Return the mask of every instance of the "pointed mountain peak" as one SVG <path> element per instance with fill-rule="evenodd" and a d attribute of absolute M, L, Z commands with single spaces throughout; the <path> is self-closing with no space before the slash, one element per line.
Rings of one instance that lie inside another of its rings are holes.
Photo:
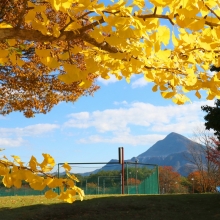
<path fill-rule="evenodd" d="M 177 153 L 185 151 L 187 151 L 187 146 L 189 146 L 192 141 L 182 135 L 178 134 L 178 133 L 173 132 L 169 134 L 164 138 L 164 139 L 157 142 L 150 148 L 145 152 L 138 156 L 138 158 L 153 157 L 164 157 L 170 154 Z"/>
<path fill-rule="evenodd" d="M 175 138 L 182 138 L 187 139 L 187 138 L 180 134 L 173 132 L 171 132 L 171 133 L 167 135 L 164 139 Z"/>

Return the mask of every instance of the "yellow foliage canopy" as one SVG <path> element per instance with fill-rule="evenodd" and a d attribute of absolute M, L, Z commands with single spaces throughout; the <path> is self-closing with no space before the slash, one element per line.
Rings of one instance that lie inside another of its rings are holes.
<path fill-rule="evenodd" d="M 220 79 L 208 71 L 211 65 L 220 66 L 219 50 L 220 44 L 220 4 L 218 0 L 152 0 L 146 1 L 142 0 L 126 1 L 121 0 L 106 6 L 98 0 L 58 0 L 32 1 L 23 0 L 19 1 L 8 1 L 7 5 L 1 3 L 0 42 L 0 60 L 2 71 L 11 70 L 18 78 L 18 74 L 26 77 L 30 69 L 36 69 L 39 78 L 40 73 L 45 72 L 48 79 L 55 71 L 58 78 L 66 84 L 76 83 L 74 89 L 81 89 L 85 90 L 92 87 L 94 77 L 100 76 L 107 80 L 109 74 L 114 74 L 119 80 L 124 77 L 128 81 L 132 74 L 143 74 L 145 79 L 154 83 L 158 89 L 162 88 L 162 96 L 166 98 L 172 98 L 175 103 L 182 104 L 188 100 L 184 93 L 194 90 L 197 97 L 201 97 L 198 91 L 202 89 L 207 90 L 207 99 L 220 97 L 219 83 Z M 11 103 L 12 108 L 4 111 L 6 113 L 16 110 L 23 110 L 22 107 L 30 103 Z M 1 106 L 7 107 L 7 103 L 0 99 Z M 39 112 L 45 112 L 48 110 L 38 107 Z M 11 88 L 20 93 L 23 89 Z M 162 20 L 166 21 L 166 25 L 161 25 Z M 53 103 L 51 99 L 44 101 Z M 10 84 L 7 80 L 4 85 Z M 48 84 L 54 84 L 50 80 Z M 78 97 L 83 94 L 79 92 Z M 40 102 L 40 98 L 35 101 Z M 21 106 L 16 108 L 16 104 Z M 6 94 L 2 92 L 2 96 Z"/>

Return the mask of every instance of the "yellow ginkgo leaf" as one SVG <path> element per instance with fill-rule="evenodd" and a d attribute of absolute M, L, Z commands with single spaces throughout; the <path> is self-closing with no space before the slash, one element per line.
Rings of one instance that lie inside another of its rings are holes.
<path fill-rule="evenodd" d="M 159 28 L 158 26 L 158 31 L 160 38 L 161 42 L 165 45 L 168 45 L 170 40 L 170 29 L 168 27 L 164 26 L 160 26 Z"/>
<path fill-rule="evenodd" d="M 72 23 L 68 25 L 65 29 L 65 31 L 74 31 L 82 27 L 81 26 L 80 24 L 76 22 L 72 22 Z"/>
<path fill-rule="evenodd" d="M 200 100 L 201 96 L 201 95 L 197 90 L 195 94 Z"/>
<path fill-rule="evenodd" d="M 4 65 L 7 61 L 8 63 L 8 58 L 1 58 L 0 56 L 0 64 Z"/>
<path fill-rule="evenodd" d="M 32 156 L 29 162 L 29 165 L 32 170 L 36 170 L 38 163 L 35 157 L 33 156 Z"/>
<path fill-rule="evenodd" d="M 27 23 L 31 22 L 35 19 L 36 13 L 36 11 L 34 10 L 29 10 L 27 14 L 25 16 L 25 20 Z"/>
<path fill-rule="evenodd" d="M 78 85 L 81 87 L 85 89 L 87 89 L 92 85 L 92 81 L 88 80 L 84 80 Z"/>
<path fill-rule="evenodd" d="M 55 166 L 55 161 L 53 157 L 49 154 L 42 153 L 44 154 L 42 154 L 44 158 L 44 161 L 41 163 L 46 163 L 51 166 Z"/>
<path fill-rule="evenodd" d="M 65 60 L 69 59 L 69 53 L 67 52 L 64 53 L 59 55 L 59 57 L 61 60 Z"/>
<path fill-rule="evenodd" d="M 157 92 L 158 88 L 158 85 L 154 85 L 152 88 L 153 93 L 154 92 Z"/>
<path fill-rule="evenodd" d="M 39 181 L 41 182 L 30 182 L 30 187 L 35 190 L 41 190 L 39 191 L 44 190 L 45 186 L 46 188 L 46 183 L 45 185 L 44 181 Z"/>
<path fill-rule="evenodd" d="M 0 49 L 0 58 L 5 58 L 9 55 L 9 51 L 8 50 L 4 50 Z"/>
<path fill-rule="evenodd" d="M 0 28 L 13 28 L 13 26 L 4 22 L 0 23 Z"/>
<path fill-rule="evenodd" d="M 216 95 L 213 93 L 209 92 L 207 97 L 205 98 L 208 100 L 213 100 L 214 99 Z"/>
<path fill-rule="evenodd" d="M 174 45 L 174 46 L 178 46 L 178 41 L 173 31 L 172 33 L 172 41 Z"/>
<path fill-rule="evenodd" d="M 64 163 L 62 166 L 65 170 L 69 172 L 71 169 L 71 168 L 68 163 Z"/>
<path fill-rule="evenodd" d="M 52 191 L 53 190 L 47 190 L 49 191 L 45 192 L 45 197 L 48 199 L 55 198 L 58 194 Z"/>
<path fill-rule="evenodd" d="M 69 188 L 73 188 L 75 185 L 74 181 L 72 179 L 68 179 L 66 182 L 66 184 L 68 187 Z"/>
<path fill-rule="evenodd" d="M 3 176 L 9 173 L 9 169 L 3 165 L 0 165 L 0 175 Z"/>
<path fill-rule="evenodd" d="M 43 57 L 41 58 L 41 62 L 45 65 L 53 69 L 59 67 L 60 66 L 59 62 L 54 58 L 49 56 L 47 57 Z"/>
<path fill-rule="evenodd" d="M 150 2 L 154 4 L 156 6 L 167 6 L 173 2 L 173 0 L 150 0 Z"/>
<path fill-rule="evenodd" d="M 185 103 L 181 100 L 176 98 L 173 98 L 172 100 L 175 104 L 179 105 L 183 105 Z"/>
<path fill-rule="evenodd" d="M 57 24 L 55 24 L 52 29 L 53 29 L 53 36 L 57 37 L 57 39 L 60 35 L 59 25 Z"/>
<path fill-rule="evenodd" d="M 21 188 L 22 182 L 20 179 L 16 179 L 13 183 L 16 188 Z"/>
<path fill-rule="evenodd" d="M 199 19 L 201 20 L 196 20 L 189 24 L 191 25 L 187 25 L 189 26 L 187 27 L 193 31 L 197 31 L 200 30 L 204 27 L 205 23 L 205 19 Z"/>
<path fill-rule="evenodd" d="M 45 182 L 49 188 L 63 187 L 61 186 L 63 186 L 63 182 L 64 180 L 60 178 L 61 179 L 52 179 L 49 178 L 45 179 Z"/>
<path fill-rule="evenodd" d="M 13 181 L 11 175 L 12 174 L 8 174 L 4 175 L 4 176 L 2 180 L 3 185 L 4 183 L 4 186 L 9 188 L 13 185 Z"/>
<path fill-rule="evenodd" d="M 67 176 L 71 178 L 73 180 L 77 182 L 79 182 L 78 178 L 74 175 L 69 174 L 71 173 L 66 172 Z"/>
<path fill-rule="evenodd" d="M 9 55 L 10 60 L 14 66 L 15 64 L 16 66 L 17 62 L 16 54 L 14 51 L 11 55 Z"/>
<path fill-rule="evenodd" d="M 169 99 L 173 97 L 176 93 L 174 92 L 161 92 L 162 97 L 166 99 Z"/>
<path fill-rule="evenodd" d="M 9 39 L 8 42 L 9 46 L 14 46 L 16 44 L 16 40 L 14 39 Z"/>
<path fill-rule="evenodd" d="M 35 53 L 40 57 L 50 57 L 51 55 L 51 50 L 49 49 L 35 49 Z"/>
<path fill-rule="evenodd" d="M 73 197 L 69 191 L 67 192 L 62 192 L 60 196 L 59 195 L 58 199 L 65 201 L 69 203 L 72 203 L 77 199 Z"/>
<path fill-rule="evenodd" d="M 25 63 L 25 61 L 24 61 L 18 57 L 17 58 L 17 63 L 20 67 L 24 65 Z"/>

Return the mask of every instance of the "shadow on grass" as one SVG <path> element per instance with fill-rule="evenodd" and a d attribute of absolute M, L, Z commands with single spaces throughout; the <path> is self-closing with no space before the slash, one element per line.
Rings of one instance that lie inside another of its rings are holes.
<path fill-rule="evenodd" d="M 212 219 L 216 220 L 220 219 L 220 194 L 192 194 L 190 195 L 159 195 L 115 196 L 88 199 L 83 201 L 77 201 L 72 204 L 62 203 L 47 205 L 40 204 L 27 206 L 16 208 L 12 208 L 8 207 L 4 208 L 0 208 L 0 219 L 5 220 L 42 220 L 73 220 L 84 220 L 88 219 L 105 220 L 138 219 L 142 220 L 146 219 L 159 220 L 176 220 L 212 220 Z"/>

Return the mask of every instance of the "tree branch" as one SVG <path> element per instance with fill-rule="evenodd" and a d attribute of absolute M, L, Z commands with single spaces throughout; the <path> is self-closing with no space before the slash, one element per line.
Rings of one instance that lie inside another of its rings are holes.
<path fill-rule="evenodd" d="M 82 37 L 80 38 L 82 39 L 88 43 L 89 43 L 103 50 L 111 53 L 115 53 L 119 52 L 117 48 L 113 47 L 106 42 L 99 43 L 93 38 L 89 36 L 91 35 L 89 35 L 85 33 L 84 33 Z"/>
<path fill-rule="evenodd" d="M 24 2 L 23 7 L 24 7 L 20 15 L 19 16 L 18 23 L 16 27 L 16 28 L 20 28 L 21 25 L 24 18 L 24 15 L 26 11 L 27 4 L 27 0 L 24 0 Z"/>
<path fill-rule="evenodd" d="M 65 40 L 69 41 L 75 39 L 79 39 L 79 38 L 101 49 L 111 53 L 116 53 L 119 51 L 114 47 L 110 46 L 107 42 L 99 43 L 93 38 L 89 36 L 89 34 L 84 33 L 85 31 L 84 26 L 77 31 L 73 32 L 74 31 L 66 31 L 62 32 L 60 36 L 57 38 L 53 36 L 44 35 L 40 32 L 36 30 L 31 30 L 21 29 L 17 30 L 16 28 L 4 28 L 0 29 L 0 41 L 8 39 L 26 40 L 30 41 L 41 42 L 51 42 L 59 40 Z M 90 27 L 93 25 L 91 23 Z"/>
<path fill-rule="evenodd" d="M 215 10 L 213 10 L 208 6 L 205 4 L 206 8 L 212 12 L 210 13 L 213 13 L 220 21 L 220 17 L 213 11 Z"/>

